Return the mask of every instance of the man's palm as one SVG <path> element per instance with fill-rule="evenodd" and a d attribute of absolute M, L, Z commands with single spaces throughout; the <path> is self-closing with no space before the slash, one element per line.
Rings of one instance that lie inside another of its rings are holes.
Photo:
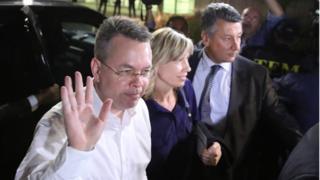
<path fill-rule="evenodd" d="M 69 146 L 79 150 L 89 150 L 93 148 L 96 144 L 100 137 L 105 125 L 106 119 L 111 107 L 112 101 L 111 99 L 106 100 L 103 104 L 98 116 L 94 115 L 93 104 L 93 83 L 90 77 L 87 78 L 86 88 L 84 92 L 81 73 L 76 72 L 75 77 L 75 86 L 76 92 L 74 93 L 73 91 L 71 78 L 67 76 L 65 79 L 65 85 L 61 89 L 61 96 L 62 100 L 65 123 Z"/>

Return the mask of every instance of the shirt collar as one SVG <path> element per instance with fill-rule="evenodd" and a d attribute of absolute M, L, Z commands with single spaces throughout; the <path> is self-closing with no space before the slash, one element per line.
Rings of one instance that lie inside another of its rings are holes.
<path fill-rule="evenodd" d="M 229 71 L 231 70 L 231 63 L 229 62 L 222 63 L 218 64 L 213 62 L 213 60 L 209 58 L 205 51 L 203 51 L 203 53 L 201 63 L 203 70 L 209 70 L 211 66 L 216 65 L 220 65 L 224 70 L 228 72 Z"/>

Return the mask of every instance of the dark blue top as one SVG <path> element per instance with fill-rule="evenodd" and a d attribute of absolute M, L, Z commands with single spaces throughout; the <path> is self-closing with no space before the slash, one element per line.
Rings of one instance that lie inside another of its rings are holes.
<path fill-rule="evenodd" d="M 151 136 L 152 138 L 152 158 L 150 163 L 147 168 L 148 180 L 160 179 L 164 180 L 175 179 L 186 179 L 187 174 L 190 172 L 191 158 L 194 151 L 192 129 L 193 123 L 199 120 L 198 119 L 196 101 L 193 88 L 191 82 L 187 80 L 184 86 L 177 91 L 177 102 L 173 110 L 169 111 L 152 99 L 146 100 L 149 111 L 152 130 Z"/>
<path fill-rule="evenodd" d="M 286 104 L 289 111 L 296 119 L 301 127 L 301 131 L 304 133 L 310 128 L 319 122 L 319 75 L 317 71 L 313 73 L 290 73 L 286 75 L 279 79 L 274 79 L 273 81 L 281 100 Z"/>
<path fill-rule="evenodd" d="M 266 40 L 274 28 L 280 21 L 284 19 L 284 16 L 278 16 L 272 15 L 269 11 L 266 19 L 262 25 L 253 36 L 249 38 L 244 42 L 242 42 L 241 47 L 243 48 L 247 46 L 264 46 L 266 42 Z"/>

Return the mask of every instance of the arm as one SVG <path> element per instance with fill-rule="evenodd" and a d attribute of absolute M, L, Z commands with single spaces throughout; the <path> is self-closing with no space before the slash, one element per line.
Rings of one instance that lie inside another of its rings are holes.
<path fill-rule="evenodd" d="M 192 86 L 191 81 L 187 80 L 184 85 L 183 90 L 181 88 L 180 91 L 182 96 L 185 101 L 185 104 L 188 104 L 189 108 L 189 114 L 191 111 L 192 117 L 193 125 L 196 126 L 196 132 L 195 136 L 199 138 L 197 138 L 198 148 L 198 153 L 203 164 L 210 166 L 217 166 L 221 158 L 222 154 L 221 146 L 219 142 L 215 141 L 211 142 L 208 141 L 209 137 L 207 137 L 207 129 L 204 130 L 205 126 L 204 124 L 200 125 L 197 123 L 201 123 L 199 121 L 199 116 L 196 104 L 196 100 L 193 87 Z"/>
<path fill-rule="evenodd" d="M 14 102 L 2 104 L 0 107 L 0 119 L 2 124 L 3 122 L 9 118 L 18 118 L 26 116 L 32 112 L 31 109 L 30 104 L 27 99 L 28 98 L 24 98 L 24 99 Z"/>
<path fill-rule="evenodd" d="M 272 82 L 268 73 L 266 72 L 264 76 L 265 80 L 264 81 L 264 86 L 265 90 L 262 107 L 262 115 L 268 123 L 275 131 L 279 136 L 283 143 L 289 148 L 293 148 L 300 139 L 302 135 L 300 131 L 299 126 L 297 122 L 292 115 L 289 114 L 285 106 L 279 102 L 279 98 L 274 88 L 273 87 Z"/>
<path fill-rule="evenodd" d="M 45 115 L 39 122 L 36 128 L 34 137 L 31 145 L 25 157 L 17 170 L 15 178 L 17 180 L 22 180 L 26 179 L 33 180 L 38 180 L 42 179 L 51 180 L 69 180 L 74 179 L 81 174 L 85 174 L 87 169 L 86 165 L 90 157 L 90 152 L 86 152 L 78 151 L 72 148 L 67 146 L 67 138 L 63 124 L 63 117 L 61 111 L 61 103 L 60 103 L 47 113 Z"/>
<path fill-rule="evenodd" d="M 31 95 L 27 97 L 17 101 L 4 104 L 0 106 L 0 119 L 3 120 L 10 118 L 22 118 L 30 114 L 34 111 L 36 111 L 38 107 L 56 102 L 58 101 L 59 97 L 58 85 L 54 84 L 46 89 L 40 90 L 40 92 L 39 93 L 35 95 Z"/>
<path fill-rule="evenodd" d="M 196 125 L 195 131 L 195 135 L 197 138 L 197 150 L 198 156 L 203 164 L 211 166 L 221 166 L 227 168 L 229 168 L 233 161 L 233 158 L 228 147 L 225 144 L 223 139 L 217 136 L 216 136 L 211 132 L 209 130 L 206 125 L 202 122 L 198 122 Z"/>
<path fill-rule="evenodd" d="M 81 74 L 76 71 L 75 93 L 73 92 L 71 78 L 66 76 L 65 81 L 65 86 L 61 87 L 62 106 L 58 105 L 58 111 L 52 110 L 48 112 L 40 122 L 37 127 L 35 136 L 28 152 L 17 172 L 16 179 L 75 179 L 82 175 L 86 174 L 88 160 L 93 152 L 92 150 L 95 146 L 100 137 L 105 124 L 108 112 L 110 111 L 112 100 L 108 99 L 103 104 L 98 117 L 93 114 L 93 83 L 90 77 L 87 78 L 87 87 L 84 93 Z"/>
<path fill-rule="evenodd" d="M 276 0 L 265 0 L 266 3 L 272 15 L 277 16 L 282 16 L 284 15 L 284 11 L 282 7 L 278 1 Z"/>

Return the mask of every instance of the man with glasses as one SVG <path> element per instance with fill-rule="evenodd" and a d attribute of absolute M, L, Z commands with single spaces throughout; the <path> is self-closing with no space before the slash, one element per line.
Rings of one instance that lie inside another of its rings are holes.
<path fill-rule="evenodd" d="M 33 141 L 27 154 L 17 171 L 16 179 L 109 179 L 116 180 L 125 179 L 140 180 L 147 179 L 145 169 L 151 158 L 150 122 L 147 107 L 141 98 L 148 83 L 152 64 L 151 60 L 152 56 L 149 40 L 150 35 L 147 29 L 142 25 L 123 17 L 111 17 L 104 21 L 97 34 L 95 46 L 95 54 L 91 62 L 91 67 L 93 78 L 87 77 L 85 89 L 83 85 L 82 78 L 79 72 L 75 72 L 75 94 L 73 91 L 71 78 L 67 76 L 65 80 L 65 85 L 61 87 L 61 94 L 62 102 L 53 107 L 38 123 Z"/>

